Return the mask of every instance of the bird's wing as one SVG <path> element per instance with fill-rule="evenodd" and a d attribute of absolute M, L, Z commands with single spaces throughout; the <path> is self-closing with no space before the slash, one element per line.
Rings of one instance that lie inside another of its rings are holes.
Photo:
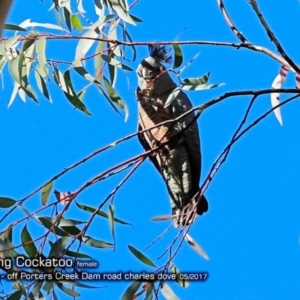
<path fill-rule="evenodd" d="M 186 116 L 180 120 L 178 122 L 179 129 L 183 130 L 182 135 L 184 138 L 184 142 L 186 146 L 186 150 L 188 155 L 188 159 L 190 164 L 190 168 L 192 185 L 192 193 L 195 194 L 199 189 L 199 185 L 201 170 L 201 164 L 200 141 L 197 120 L 195 120 L 195 113 L 191 113 Z M 180 116 L 191 109 L 192 105 L 189 99 L 185 93 L 181 91 L 176 99 L 173 101 L 172 106 L 173 113 L 175 118 Z M 183 129 L 189 127 L 185 130 Z"/>

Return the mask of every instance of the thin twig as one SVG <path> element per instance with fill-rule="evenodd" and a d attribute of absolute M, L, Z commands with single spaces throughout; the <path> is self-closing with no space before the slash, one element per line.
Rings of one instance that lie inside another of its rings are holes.
<path fill-rule="evenodd" d="M 290 57 L 283 48 L 281 44 L 272 31 L 270 27 L 261 12 L 259 8 L 256 0 L 249 0 L 249 2 L 256 14 L 260 21 L 262 25 L 265 29 L 270 39 L 274 44 L 276 47 L 278 51 L 286 61 L 293 71 L 300 75 L 300 70 L 299 68 Z"/>

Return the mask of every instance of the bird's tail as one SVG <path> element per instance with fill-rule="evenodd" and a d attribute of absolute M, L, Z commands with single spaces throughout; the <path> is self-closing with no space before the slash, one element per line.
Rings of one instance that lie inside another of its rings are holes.
<path fill-rule="evenodd" d="M 174 225 L 176 228 L 188 225 L 192 223 L 196 220 L 195 205 L 197 205 L 196 210 L 197 214 L 200 215 L 208 211 L 208 202 L 204 195 L 202 195 L 199 191 L 199 195 L 184 207 L 183 208 L 173 207 L 172 209 L 172 213 L 174 216 Z"/>

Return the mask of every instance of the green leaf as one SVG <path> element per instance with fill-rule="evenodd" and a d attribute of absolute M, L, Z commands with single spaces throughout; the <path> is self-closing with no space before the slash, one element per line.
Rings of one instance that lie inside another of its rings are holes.
<path fill-rule="evenodd" d="M 27 226 L 24 226 L 24 227 L 21 234 L 21 239 L 23 247 L 25 251 L 30 258 L 35 258 L 38 252 L 36 247 L 32 240 L 32 238 L 27 228 Z"/>
<path fill-rule="evenodd" d="M 189 282 L 187 280 L 183 279 L 181 279 L 180 274 L 180 272 L 178 268 L 172 263 L 171 264 L 171 272 L 176 275 L 176 280 L 179 285 L 183 287 L 184 287 L 184 288 L 189 286 Z"/>
<path fill-rule="evenodd" d="M 72 289 L 66 288 L 62 283 L 56 282 L 56 285 L 64 292 L 68 295 L 74 297 L 79 297 L 80 295 L 79 293 Z"/>
<path fill-rule="evenodd" d="M 19 65 L 19 57 L 17 57 L 12 59 L 11 59 L 9 63 L 9 70 L 12 76 L 16 83 L 19 83 L 17 84 L 21 85 L 19 73 L 18 67 Z"/>
<path fill-rule="evenodd" d="M 113 239 L 115 239 L 114 224 L 114 207 L 113 203 L 110 203 L 109 207 L 108 218 L 111 232 L 112 232 Z"/>
<path fill-rule="evenodd" d="M 11 24 L 4 24 L 4 27 L 3 28 L 7 30 L 20 31 L 27 31 L 27 30 L 17 25 Z"/>
<path fill-rule="evenodd" d="M 91 288 L 96 289 L 94 288 L 99 288 L 99 287 L 87 285 L 79 282 L 68 280 L 63 280 L 59 281 L 62 283 L 71 284 L 69 285 L 76 286 L 86 288 Z"/>
<path fill-rule="evenodd" d="M 64 16 L 66 24 L 70 32 L 72 30 L 71 25 L 71 16 L 69 10 L 65 7 L 63 7 Z M 67 2 L 71 2 L 69 1 L 64 1 Z"/>
<path fill-rule="evenodd" d="M 72 251 L 71 250 L 67 250 L 65 253 L 66 256 L 74 257 L 79 258 L 85 258 L 92 259 L 92 257 L 86 254 L 81 253 Z"/>
<path fill-rule="evenodd" d="M 17 205 L 17 207 L 21 210 L 28 216 L 30 216 L 30 214 L 28 210 L 24 207 L 21 205 Z"/>
<path fill-rule="evenodd" d="M 77 45 L 76 50 L 75 58 L 78 59 L 84 58 L 86 54 L 90 49 L 98 37 L 98 33 L 96 32 L 95 28 L 92 28 L 92 29 L 86 32 L 82 37 L 87 38 L 89 39 L 80 39 Z"/>
<path fill-rule="evenodd" d="M 0 197 L 0 208 L 8 208 L 14 205 L 17 201 L 7 197 Z"/>
<path fill-rule="evenodd" d="M 175 294 L 171 288 L 166 282 L 162 282 L 161 284 L 162 286 L 161 291 L 163 295 L 166 300 L 179 300 L 179 299 Z"/>
<path fill-rule="evenodd" d="M 185 82 L 183 83 L 195 85 L 206 84 L 208 81 L 210 76 L 210 72 L 209 72 L 203 76 L 199 78 L 187 78 L 183 80 Z"/>
<path fill-rule="evenodd" d="M 65 250 L 65 248 L 69 239 L 69 237 L 62 237 L 64 238 L 59 238 L 52 246 L 49 254 L 49 258 L 55 257 L 53 258 L 59 258 L 64 254 Z"/>
<path fill-rule="evenodd" d="M 137 291 L 140 287 L 142 283 L 143 282 L 136 281 L 132 283 L 127 289 L 123 295 L 121 299 L 122 300 L 130 300 L 134 299 L 134 296 Z"/>
<path fill-rule="evenodd" d="M 32 290 L 31 294 L 34 296 L 38 294 L 38 292 L 39 294 L 42 287 L 44 282 L 42 281 L 37 281 Z"/>
<path fill-rule="evenodd" d="M 125 27 L 123 27 L 124 33 L 125 31 L 125 36 L 127 36 L 127 37 L 132 44 L 131 47 L 132 47 L 133 55 L 132 61 L 135 61 L 136 59 L 137 54 L 135 46 L 133 41 L 127 30 L 126 31 Z"/>
<path fill-rule="evenodd" d="M 146 294 L 145 300 L 152 300 L 153 298 L 153 291 L 155 286 L 154 285 L 152 282 L 148 282 L 148 286 Z"/>
<path fill-rule="evenodd" d="M 109 97 L 110 98 L 112 102 L 116 103 L 119 107 L 125 111 L 125 116 L 124 121 L 126 122 L 128 118 L 129 114 L 128 108 L 126 104 L 120 97 L 110 83 L 105 76 L 103 76 L 104 84 Z"/>
<path fill-rule="evenodd" d="M 198 53 L 185 65 L 179 70 L 178 75 L 179 75 L 184 72 L 185 69 L 197 58 L 200 54 L 200 52 Z"/>
<path fill-rule="evenodd" d="M 68 100 L 77 108 L 82 111 L 88 115 L 92 115 L 91 114 L 87 109 L 85 105 L 80 100 L 78 96 L 75 92 L 72 85 L 70 74 L 70 70 L 67 70 L 62 76 L 62 74 L 53 64 L 54 75 L 54 79 L 57 84 L 63 91 Z"/>
<path fill-rule="evenodd" d="M 156 267 L 154 263 L 148 258 L 143 254 L 132 246 L 130 245 L 128 245 L 129 250 L 132 252 L 135 257 L 139 259 L 139 260 L 147 265 L 154 267 Z"/>
<path fill-rule="evenodd" d="M 175 69 L 181 66 L 181 65 L 183 61 L 183 56 L 180 46 L 176 43 L 173 44 L 174 56 L 174 60 L 173 69 Z"/>
<path fill-rule="evenodd" d="M 43 78 L 40 74 L 37 69 L 38 67 L 38 65 L 34 73 L 35 74 L 35 78 L 37 83 L 37 85 L 39 89 L 47 99 L 51 102 L 52 102 L 52 100 L 49 93 L 45 82 Z"/>
<path fill-rule="evenodd" d="M 78 16 L 78 14 L 73 14 L 71 17 L 71 22 L 74 29 L 76 29 L 83 30 L 83 27 L 80 20 Z"/>
<path fill-rule="evenodd" d="M 143 22 L 141 19 L 131 14 L 129 14 L 132 19 L 136 22 Z"/>
<path fill-rule="evenodd" d="M 214 88 L 219 87 L 225 84 L 223 83 L 219 84 L 182 84 L 182 89 L 187 90 L 205 90 Z"/>
<path fill-rule="evenodd" d="M 78 59 L 73 62 L 74 70 L 79 74 L 86 79 L 91 82 L 93 82 L 97 84 L 100 84 L 100 82 L 98 81 L 90 74 L 88 72 L 83 66 L 81 61 Z"/>
<path fill-rule="evenodd" d="M 37 58 L 40 65 L 39 70 L 39 72 L 43 78 L 45 77 L 49 77 L 48 70 L 45 66 L 47 63 L 45 52 L 46 48 L 46 38 L 44 37 L 40 39 L 39 40 L 36 45 Z"/>
<path fill-rule="evenodd" d="M 38 36 L 38 32 L 34 30 L 33 30 L 28 34 L 27 38 L 29 38 L 23 42 L 22 51 L 23 52 L 27 50 L 33 43 L 35 43 L 36 40 L 35 40 Z"/>
<path fill-rule="evenodd" d="M 51 182 L 50 182 L 46 185 L 43 187 L 42 192 L 42 197 L 41 201 L 43 206 L 45 206 L 47 204 L 49 197 L 53 184 L 52 180 Z"/>
<path fill-rule="evenodd" d="M 125 65 L 117 60 L 105 54 L 103 54 L 101 55 L 103 60 L 107 62 L 107 63 L 111 65 L 125 70 L 132 71 L 134 71 L 131 68 L 126 65 Z"/>
<path fill-rule="evenodd" d="M 77 94 L 75 92 L 72 85 L 70 76 L 70 72 L 69 70 L 65 72 L 64 77 L 66 83 L 72 92 L 73 93 L 64 93 L 67 98 L 74 106 L 88 115 L 92 115 L 91 114 L 87 109 L 87 108 L 79 98 Z"/>
<path fill-rule="evenodd" d="M 58 225 L 53 226 L 54 222 L 51 220 L 55 220 L 54 218 L 44 217 L 36 217 L 36 220 L 40 223 L 45 227 L 48 229 L 52 228 L 51 231 L 52 231 L 56 234 L 62 236 L 68 236 L 68 234 L 64 231 L 58 227 L 56 226 Z"/>
<path fill-rule="evenodd" d="M 118 20 L 110 24 L 109 30 L 108 33 L 108 39 L 114 41 L 120 40 L 118 38 L 118 36 L 117 29 L 120 23 L 120 19 L 118 19 Z M 114 54 L 119 57 L 123 57 L 120 47 L 120 45 L 117 45 L 117 47 L 115 43 L 113 43 L 109 42 L 107 46 L 107 47 L 110 51 L 112 49 Z"/>
<path fill-rule="evenodd" d="M 92 247 L 97 248 L 113 248 L 114 245 L 110 243 L 105 242 L 100 240 L 94 239 L 88 236 L 84 236 L 83 238 L 82 236 L 82 241 L 86 244 Z"/>
<path fill-rule="evenodd" d="M 61 226 L 62 229 L 69 234 L 73 236 L 77 235 L 81 233 L 81 230 L 75 226 Z"/>
<path fill-rule="evenodd" d="M 166 100 L 164 107 L 165 108 L 166 108 L 172 104 L 172 103 L 177 97 L 181 91 L 180 87 L 176 87 L 169 95 L 167 99 Z"/>
<path fill-rule="evenodd" d="M 132 25 L 136 25 L 132 18 L 130 16 L 127 12 L 123 7 L 120 2 L 120 0 L 109 0 L 110 4 L 115 12 L 116 12 L 118 16 L 126 22 L 132 24 Z"/>
<path fill-rule="evenodd" d="M 18 290 L 15 292 L 6 299 L 9 300 L 18 300 L 22 297 L 23 293 L 23 292 L 22 290 Z"/>
<path fill-rule="evenodd" d="M 96 208 L 75 202 L 76 205 L 81 209 L 88 212 L 93 213 L 97 210 Z M 114 217 L 114 222 L 119 223 L 125 225 L 130 225 L 132 224 L 123 221 L 119 219 Z M 100 210 L 96 213 L 96 214 L 102 217 L 107 218 L 108 218 L 108 214 Z"/>
<path fill-rule="evenodd" d="M 96 56 L 94 58 L 94 63 L 95 75 L 99 81 L 100 82 L 101 82 L 102 74 L 101 75 L 102 62 L 102 58 L 101 53 L 103 52 L 104 48 L 105 41 L 99 41 L 95 52 Z M 103 33 L 101 33 L 100 38 L 103 39 L 104 37 Z"/>
<path fill-rule="evenodd" d="M 54 285 L 55 281 L 47 281 L 43 287 L 43 290 L 47 292 L 48 293 L 52 290 Z"/>

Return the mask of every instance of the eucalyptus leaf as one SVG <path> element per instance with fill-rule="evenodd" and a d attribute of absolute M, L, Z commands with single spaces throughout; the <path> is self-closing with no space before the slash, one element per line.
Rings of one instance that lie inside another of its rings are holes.
<path fill-rule="evenodd" d="M 44 206 L 47 204 L 49 197 L 53 184 L 52 180 L 51 182 L 48 183 L 48 184 L 43 187 L 42 192 L 42 197 L 41 201 Z"/>
<path fill-rule="evenodd" d="M 5 197 L 0 197 L 0 208 L 8 208 L 14 205 L 14 203 L 15 205 L 17 201 L 11 198 Z"/>
<path fill-rule="evenodd" d="M 139 251 L 137 249 L 130 245 L 128 245 L 129 250 L 132 252 L 135 257 L 139 259 L 139 260 L 147 265 L 154 267 L 156 267 L 156 266 L 152 261 Z"/>
<path fill-rule="evenodd" d="M 143 282 L 137 281 L 136 281 L 132 283 L 127 289 L 123 295 L 121 299 L 122 300 L 130 300 L 134 299 L 134 296 L 137 291 L 140 287 L 142 283 Z"/>
<path fill-rule="evenodd" d="M 25 251 L 30 258 L 35 258 L 38 253 L 37 249 L 27 228 L 27 226 L 24 226 L 24 227 L 21 234 L 21 239 L 23 247 Z"/>

